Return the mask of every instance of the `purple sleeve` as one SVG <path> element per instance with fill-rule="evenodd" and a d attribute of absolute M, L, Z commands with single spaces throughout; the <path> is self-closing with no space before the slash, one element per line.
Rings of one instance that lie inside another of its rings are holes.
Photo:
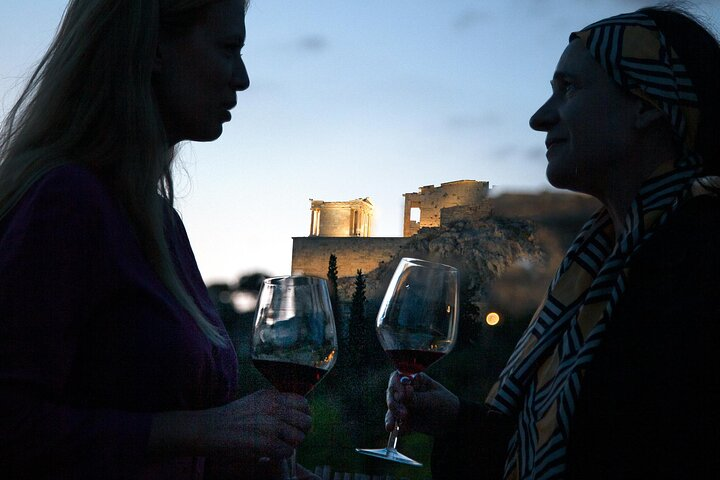
<path fill-rule="evenodd" d="M 50 172 L 29 190 L 11 213 L 0 221 L 0 380 L 0 463 L 4 470 L 34 478 L 53 472 L 60 477 L 65 469 L 81 476 L 83 471 L 108 478 L 121 477 L 142 466 L 152 418 L 147 414 L 108 410 L 67 404 L 66 389 L 74 367 L 74 356 L 84 331 L 102 305 L 107 290 L 113 283 L 117 268 L 106 248 L 111 233 L 108 216 L 118 212 L 103 185 L 91 174 L 77 167 L 60 167 Z"/>

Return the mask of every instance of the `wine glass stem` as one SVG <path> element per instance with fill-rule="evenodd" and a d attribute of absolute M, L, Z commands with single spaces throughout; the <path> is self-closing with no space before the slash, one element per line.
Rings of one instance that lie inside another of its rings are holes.
<path fill-rule="evenodd" d="M 389 451 L 395 451 L 398 442 L 398 438 L 400 425 L 398 421 L 395 421 L 394 428 L 390 433 L 386 449 Z"/>
<path fill-rule="evenodd" d="M 289 461 L 290 461 L 290 480 L 297 480 L 297 467 L 296 458 L 297 450 L 293 448 L 293 451 Z"/>

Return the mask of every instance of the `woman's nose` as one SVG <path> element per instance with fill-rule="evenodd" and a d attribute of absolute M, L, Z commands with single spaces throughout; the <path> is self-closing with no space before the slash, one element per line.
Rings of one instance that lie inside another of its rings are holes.
<path fill-rule="evenodd" d="M 232 83 L 233 88 L 237 91 L 244 91 L 249 87 L 250 83 L 249 76 L 244 62 L 242 57 L 238 56 L 233 70 Z"/>
<path fill-rule="evenodd" d="M 557 123 L 558 117 L 557 110 L 553 104 L 553 98 L 551 97 L 530 117 L 529 124 L 531 128 L 537 131 L 549 131 L 552 126 Z"/>

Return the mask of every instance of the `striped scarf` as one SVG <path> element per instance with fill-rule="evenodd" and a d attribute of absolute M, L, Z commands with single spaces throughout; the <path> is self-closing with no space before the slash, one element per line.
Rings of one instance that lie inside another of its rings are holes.
<path fill-rule="evenodd" d="M 586 223 L 569 249 L 550 285 L 546 296 L 486 400 L 489 408 L 518 419 L 517 429 L 509 442 L 505 473 L 505 479 L 563 479 L 566 468 L 566 452 L 570 423 L 581 388 L 584 374 L 603 338 L 606 328 L 626 287 L 631 260 L 641 247 L 688 197 L 706 190 L 695 188 L 702 160 L 692 152 L 699 119 L 697 97 L 685 68 L 652 19 L 639 12 L 605 19 L 570 35 L 570 40 L 580 39 L 592 55 L 618 84 L 666 112 L 675 133 L 685 146 L 685 153 L 675 165 L 662 165 L 642 186 L 625 221 L 625 233 L 616 243 L 613 225 L 606 209 L 602 208 Z"/>

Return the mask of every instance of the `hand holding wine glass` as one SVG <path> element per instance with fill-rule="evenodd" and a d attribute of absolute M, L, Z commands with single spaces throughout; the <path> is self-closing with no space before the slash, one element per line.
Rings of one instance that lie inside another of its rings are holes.
<path fill-rule="evenodd" d="M 456 340 L 458 296 L 457 285 L 457 268 L 417 259 L 403 258 L 396 269 L 380 308 L 377 319 L 377 335 L 384 349 L 397 368 L 402 383 L 412 382 L 417 375 L 452 350 Z M 355 449 L 360 453 L 414 466 L 422 465 L 397 451 L 397 439 L 401 426 L 395 420 L 386 448 L 380 449 Z"/>
<path fill-rule="evenodd" d="M 251 355 L 254 365 L 271 384 L 281 392 L 293 393 L 306 396 L 334 365 L 337 353 L 337 337 L 327 285 L 324 279 L 302 276 L 287 276 L 266 279 L 260 292 L 253 328 Z M 290 459 L 290 474 L 292 479 L 297 478 L 295 450 Z"/>
<path fill-rule="evenodd" d="M 458 396 L 424 373 L 419 373 L 414 377 L 412 382 L 401 382 L 403 375 L 396 371 L 390 377 L 386 394 L 386 401 L 388 409 L 385 418 L 385 428 L 390 433 L 395 427 L 395 422 L 399 424 L 401 433 L 411 432 L 417 432 L 430 435 L 441 435 L 451 431 L 456 422 L 460 404 Z"/>

